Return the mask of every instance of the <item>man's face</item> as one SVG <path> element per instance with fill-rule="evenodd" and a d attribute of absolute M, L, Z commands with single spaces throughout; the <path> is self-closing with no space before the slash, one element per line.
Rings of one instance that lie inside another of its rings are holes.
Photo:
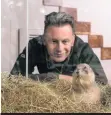
<path fill-rule="evenodd" d="M 47 28 L 45 35 L 44 44 L 46 45 L 48 52 L 49 56 L 50 54 L 50 59 L 56 62 L 61 62 L 65 60 L 69 55 L 71 50 L 72 45 L 73 47 L 75 37 L 72 30 L 71 26 L 67 24 L 68 25 L 60 26 L 61 27 L 55 26 L 51 26 Z"/>

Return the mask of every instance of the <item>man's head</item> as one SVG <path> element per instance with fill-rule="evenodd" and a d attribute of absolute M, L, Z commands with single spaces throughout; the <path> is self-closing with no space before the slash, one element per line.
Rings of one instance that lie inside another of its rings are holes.
<path fill-rule="evenodd" d="M 46 45 L 48 53 L 50 57 L 50 59 L 56 62 L 61 62 L 65 60 L 70 54 L 71 49 L 74 43 L 75 36 L 74 35 L 74 21 L 73 17 L 68 14 L 64 13 L 65 12 L 61 12 L 55 13 L 57 12 L 54 12 L 50 13 L 50 14 L 46 16 L 45 21 L 44 38 L 44 45 Z"/>

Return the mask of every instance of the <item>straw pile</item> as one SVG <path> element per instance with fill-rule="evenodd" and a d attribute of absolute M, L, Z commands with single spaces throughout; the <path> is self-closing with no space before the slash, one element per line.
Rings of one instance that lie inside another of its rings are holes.
<path fill-rule="evenodd" d="M 104 86 L 100 86 L 102 94 L 101 99 L 102 97 L 102 104 L 100 103 L 96 104 L 92 104 L 84 103 L 84 101 L 82 101 L 82 97 L 79 97 L 73 93 L 71 89 L 72 87 L 71 83 L 67 81 L 63 80 L 58 80 L 50 82 L 44 82 L 34 81 L 30 79 L 26 79 L 26 78 L 22 76 L 16 77 L 17 76 L 10 77 L 6 77 L 9 76 L 5 73 L 2 73 L 1 76 L 1 112 L 4 113 L 36 113 L 81 113 L 89 113 L 93 112 L 98 113 L 103 112 L 101 113 L 111 112 L 111 86 L 108 85 L 103 87 Z"/>

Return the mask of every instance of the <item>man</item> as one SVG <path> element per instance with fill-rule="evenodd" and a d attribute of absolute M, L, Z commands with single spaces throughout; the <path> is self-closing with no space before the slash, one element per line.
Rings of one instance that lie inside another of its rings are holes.
<path fill-rule="evenodd" d="M 66 79 L 71 81 L 72 79 L 72 74 L 77 64 L 84 63 L 85 63 L 89 64 L 92 68 L 96 76 L 96 81 L 106 85 L 108 81 L 105 74 L 100 62 L 98 58 L 88 44 L 88 43 L 83 42 L 80 38 L 75 35 L 74 26 L 74 19 L 70 15 L 63 12 L 52 12 L 45 17 L 45 23 L 44 34 L 30 40 L 28 44 L 28 72 L 29 76 L 33 79 L 46 80 L 56 79 L 58 75 L 59 80 L 60 79 Z M 11 74 L 16 75 L 20 73 L 24 76 L 26 75 L 26 47 L 21 54 L 18 57 L 15 64 L 11 71 Z M 32 73 L 34 70 L 35 65 L 38 69 L 40 74 L 37 74 L 33 75 Z"/>

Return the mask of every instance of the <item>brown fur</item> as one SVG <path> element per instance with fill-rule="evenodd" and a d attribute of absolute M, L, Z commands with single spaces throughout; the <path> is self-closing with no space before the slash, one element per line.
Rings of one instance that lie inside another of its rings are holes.
<path fill-rule="evenodd" d="M 73 73 L 72 75 L 73 75 L 72 87 L 74 91 L 77 95 L 82 97 L 84 101 L 84 102 L 91 103 L 95 103 L 100 101 L 100 90 L 95 81 L 95 75 L 93 71 L 89 65 L 84 63 L 82 64 L 78 64 L 76 69 Z"/>

